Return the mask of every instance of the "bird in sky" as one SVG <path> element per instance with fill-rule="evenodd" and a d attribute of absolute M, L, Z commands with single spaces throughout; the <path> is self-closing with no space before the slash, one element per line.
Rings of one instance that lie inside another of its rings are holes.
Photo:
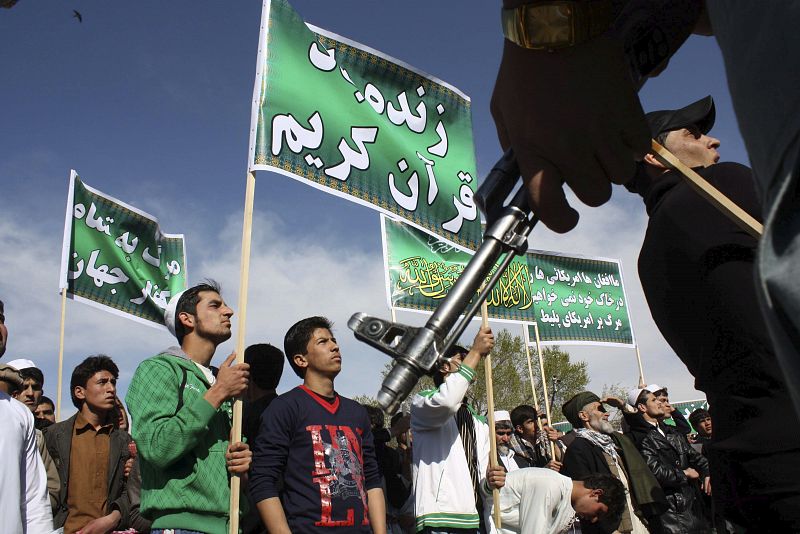
<path fill-rule="evenodd" d="M 82 15 L 77 10 L 73 10 L 73 17 L 78 19 L 79 22 L 82 23 Z"/>

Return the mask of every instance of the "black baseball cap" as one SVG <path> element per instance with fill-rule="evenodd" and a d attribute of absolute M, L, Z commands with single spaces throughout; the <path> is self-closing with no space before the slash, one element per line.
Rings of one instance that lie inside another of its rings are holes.
<path fill-rule="evenodd" d="M 707 96 L 680 109 L 674 110 L 662 110 L 651 112 L 646 114 L 646 118 L 653 138 L 657 137 L 661 133 L 685 128 L 689 126 L 696 125 L 703 134 L 708 133 L 714 125 L 715 119 L 715 106 L 712 96 Z"/>

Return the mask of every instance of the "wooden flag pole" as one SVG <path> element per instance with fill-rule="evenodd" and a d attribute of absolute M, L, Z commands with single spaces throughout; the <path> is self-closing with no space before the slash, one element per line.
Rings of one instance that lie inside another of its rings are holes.
<path fill-rule="evenodd" d="M 736 224 L 755 238 L 759 238 L 763 233 L 763 225 L 751 216 L 701 176 L 683 163 L 673 154 L 653 139 L 652 139 L 652 149 L 657 160 L 664 165 L 681 173 L 696 191 Z"/>
<path fill-rule="evenodd" d="M 638 344 L 635 345 L 635 350 L 638 364 L 639 372 L 639 384 L 645 384 L 643 372 L 643 368 L 639 349 Z"/>
<path fill-rule="evenodd" d="M 392 305 L 390 308 L 391 319 L 393 323 L 396 323 L 397 319 L 396 318 L 396 312 L 394 307 Z"/>
<path fill-rule="evenodd" d="M 530 381 L 534 402 L 534 406 L 538 414 L 540 408 L 539 407 L 538 397 L 533 374 L 531 357 L 529 347 L 528 325 L 524 323 L 522 324 L 523 332 L 523 342 L 525 346 Z M 537 429 L 539 426 L 539 422 L 537 417 L 536 425 Z"/>
<path fill-rule="evenodd" d="M 552 424 L 550 404 L 546 383 L 546 377 L 544 367 L 542 351 L 541 352 L 540 337 L 538 327 L 538 322 L 534 321 L 533 323 L 534 327 L 538 357 L 540 369 L 540 375 L 542 382 L 544 397 L 544 401 L 547 418 L 549 424 Z M 551 459 L 555 460 L 555 444 L 550 440 Z"/>
<path fill-rule="evenodd" d="M 493 393 L 492 368 L 491 353 L 484 358 L 484 366 L 485 382 L 487 401 L 487 415 L 489 430 L 489 440 L 490 450 L 489 465 L 493 468 L 498 466 L 497 447 L 495 433 L 494 402 Z M 495 487 L 492 492 L 493 502 L 493 517 L 495 526 L 497 529 L 501 528 L 500 505 L 499 490 Z M 488 306 L 485 299 L 481 306 L 482 324 L 484 328 L 488 327 Z"/>
<path fill-rule="evenodd" d="M 245 339 L 245 331 L 247 312 L 247 299 L 249 279 L 249 270 L 255 185 L 255 171 L 248 171 L 246 183 L 246 192 L 243 227 L 240 281 L 238 306 L 239 310 L 239 325 L 237 334 L 236 355 L 235 364 L 244 363 Z M 239 476 L 231 476 L 230 487 L 229 534 L 239 534 L 239 516 L 241 480 Z M 242 438 L 242 414 L 243 404 L 241 398 L 236 398 L 233 405 L 233 420 L 231 434 L 231 442 L 239 442 Z"/>
<path fill-rule="evenodd" d="M 63 364 L 64 346 L 65 318 L 67 289 L 66 287 L 62 289 L 60 328 L 58 364 L 57 385 L 56 416 L 56 421 L 60 421 L 62 389 Z"/>

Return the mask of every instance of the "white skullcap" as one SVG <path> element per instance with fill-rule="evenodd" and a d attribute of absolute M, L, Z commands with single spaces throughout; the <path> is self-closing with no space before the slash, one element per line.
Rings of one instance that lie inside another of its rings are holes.
<path fill-rule="evenodd" d="M 172 296 L 166 308 L 164 320 L 165 325 L 172 335 L 177 337 L 176 332 L 176 312 L 179 300 L 186 291 L 185 289 Z"/>

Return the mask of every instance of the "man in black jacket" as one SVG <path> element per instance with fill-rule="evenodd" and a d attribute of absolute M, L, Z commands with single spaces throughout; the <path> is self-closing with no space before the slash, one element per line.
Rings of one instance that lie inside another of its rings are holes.
<path fill-rule="evenodd" d="M 118 429 L 113 419 L 116 397 L 117 366 L 108 356 L 100 355 L 87 358 L 73 370 L 70 387 L 73 403 L 80 411 L 68 420 L 48 426 L 44 431 L 47 448 L 57 466 L 61 481 L 57 502 L 53 512 L 55 528 L 63 527 L 65 534 L 81 531 L 88 532 L 104 532 L 134 528 L 139 531 L 149 531 L 149 523 L 139 515 L 139 494 L 141 485 L 137 461 L 134 461 L 130 474 L 126 476 L 126 462 L 131 457 L 130 448 L 131 438 L 128 433 Z"/>
<path fill-rule="evenodd" d="M 688 444 L 687 438 L 671 427 L 658 421 L 663 414 L 663 407 L 651 392 L 645 389 L 640 389 L 637 398 L 631 402 L 638 413 L 633 416 L 626 414 L 626 419 L 631 429 L 631 433 L 637 436 L 637 445 L 646 463 L 665 493 L 668 509 L 659 517 L 664 534 L 704 534 L 710 532 L 711 528 L 707 522 L 698 484 L 706 494 L 711 494 L 711 488 L 708 461 Z"/>
<path fill-rule="evenodd" d="M 660 332 L 696 379 L 695 387 L 706 393 L 715 425 L 714 438 L 707 448 L 715 485 L 713 497 L 717 510 L 730 521 L 755 530 L 800 531 L 800 433 L 796 431 L 800 422 L 789 408 L 793 403 L 774 353 L 766 322 L 761 315 L 754 277 L 754 263 L 758 241 L 735 224 L 694 191 L 676 171 L 667 170 L 652 154 L 646 156 L 629 188 L 642 196 L 650 220 L 639 258 L 639 275 L 650 310 Z M 707 135 L 714 123 L 715 111 L 712 98 L 708 97 L 681 109 L 651 112 L 647 116 L 652 136 L 754 218 L 761 220 L 761 208 L 751 169 L 737 163 L 718 163 L 720 141 Z"/>
<path fill-rule="evenodd" d="M 608 419 L 608 415 L 600 398 L 592 392 L 581 392 L 569 399 L 562 407 L 563 413 L 575 430 L 576 438 L 566 450 L 561 473 L 575 480 L 583 480 L 596 473 L 612 475 L 621 481 L 627 490 L 626 507 L 619 525 L 581 524 L 582 531 L 586 534 L 613 532 L 643 534 L 659 531 L 660 524 L 658 515 L 666 509 L 664 495 L 656 480 L 630 438 L 614 430 Z"/>

